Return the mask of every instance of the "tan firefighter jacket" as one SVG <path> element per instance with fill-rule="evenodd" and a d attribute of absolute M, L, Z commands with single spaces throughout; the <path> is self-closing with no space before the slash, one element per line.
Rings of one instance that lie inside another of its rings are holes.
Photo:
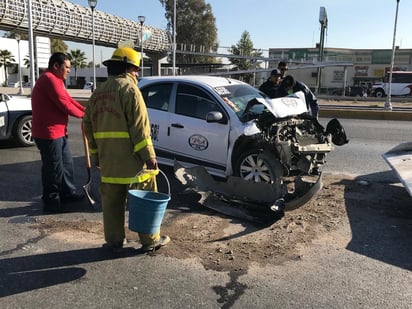
<path fill-rule="evenodd" d="M 140 91 L 137 86 L 137 81 L 131 73 L 118 76 L 109 76 L 108 80 L 94 91 L 87 105 L 83 122 L 84 130 L 87 137 L 91 155 L 97 166 L 100 166 L 101 182 L 116 184 L 127 184 L 145 181 L 152 175 L 145 173 L 135 177 L 145 166 L 145 162 L 151 158 L 155 158 L 155 153 L 150 135 L 150 124 L 145 104 Z"/>

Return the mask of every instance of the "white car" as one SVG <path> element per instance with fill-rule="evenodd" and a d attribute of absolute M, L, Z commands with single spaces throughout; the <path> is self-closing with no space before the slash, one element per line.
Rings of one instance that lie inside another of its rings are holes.
<path fill-rule="evenodd" d="M 222 177 L 237 176 L 257 182 L 267 182 L 272 183 L 288 176 L 320 175 L 326 154 L 333 149 L 332 141 L 342 144 L 346 142 L 346 134 L 342 140 L 339 135 L 333 136 L 332 132 L 326 132 L 316 119 L 308 115 L 303 92 L 288 98 L 270 99 L 253 87 L 235 79 L 207 76 L 184 76 L 168 77 L 143 77 L 138 84 L 148 109 L 152 130 L 152 137 L 159 163 L 174 166 L 174 159 L 188 167 L 197 165 L 204 166 L 210 174 Z"/>
<path fill-rule="evenodd" d="M 7 94 L 0 94 L 0 140 L 4 140 L 13 139 L 23 146 L 34 146 L 34 141 L 32 135 L 32 115 L 31 102 L 30 98 L 22 96 L 11 96 Z"/>
<path fill-rule="evenodd" d="M 93 82 L 86 82 L 83 88 L 85 90 L 89 90 L 93 89 Z"/>

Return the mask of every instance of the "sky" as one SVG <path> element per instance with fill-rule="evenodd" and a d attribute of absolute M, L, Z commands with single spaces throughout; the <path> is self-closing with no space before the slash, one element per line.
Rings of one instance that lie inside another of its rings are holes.
<path fill-rule="evenodd" d="M 325 47 L 337 48 L 370 49 L 392 49 L 394 33 L 397 0 L 205 0 L 211 7 L 216 20 L 219 46 L 228 47 L 237 43 L 245 30 L 249 32 L 254 48 L 265 50 L 272 48 L 301 48 L 314 47 L 320 39 L 320 28 L 319 17 L 320 7 L 325 7 L 328 18 L 328 25 L 325 38 Z M 164 14 L 164 9 L 161 5 L 159 0 L 98 0 L 96 10 L 137 21 L 138 15 L 144 15 L 146 19 L 145 24 L 165 30 L 167 24 Z M 407 49 L 412 49 L 412 0 L 399 0 L 398 14 L 395 45 Z M 110 57 L 113 49 L 101 48 L 96 46 L 96 62 Z M 91 57 L 92 49 L 87 50 L 84 45 L 68 42 L 69 49 L 81 48 L 86 52 L 86 56 Z M 88 7 L 88 0 L 71 0 L 71 2 Z"/>

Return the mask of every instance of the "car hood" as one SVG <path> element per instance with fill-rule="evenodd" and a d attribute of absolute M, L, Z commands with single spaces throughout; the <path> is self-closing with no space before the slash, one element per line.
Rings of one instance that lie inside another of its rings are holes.
<path fill-rule="evenodd" d="M 277 118 L 282 118 L 295 115 L 299 115 L 308 111 L 306 105 L 305 97 L 303 91 L 297 92 L 284 97 L 272 99 L 257 98 L 257 101 L 261 103 Z"/>
<path fill-rule="evenodd" d="M 301 90 L 288 96 L 274 99 L 256 98 L 257 101 L 262 104 L 277 118 L 282 118 L 290 116 L 299 115 L 304 113 L 308 111 L 306 106 L 306 102 L 304 94 Z M 243 132 L 246 136 L 250 136 L 258 133 L 262 131 L 257 127 L 255 120 L 250 120 L 246 125 Z"/>

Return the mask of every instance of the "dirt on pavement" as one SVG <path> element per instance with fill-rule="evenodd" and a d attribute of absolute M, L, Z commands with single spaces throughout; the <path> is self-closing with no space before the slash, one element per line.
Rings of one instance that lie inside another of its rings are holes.
<path fill-rule="evenodd" d="M 253 264 L 263 266 L 267 264 L 277 265 L 290 260 L 299 260 L 315 239 L 321 239 L 326 242 L 335 242 L 340 240 L 334 238 L 338 229 L 348 224 L 348 209 L 368 209 L 379 212 L 383 212 L 389 216 L 404 216 L 412 225 L 412 215 L 411 198 L 400 184 L 392 185 L 377 182 L 370 183 L 345 175 L 330 175 L 323 176 L 324 186 L 313 199 L 298 209 L 285 212 L 284 216 L 278 220 L 262 226 L 220 214 L 199 204 L 200 195 L 194 192 L 188 193 L 183 188 L 173 195 L 168 207 L 168 213 L 162 225 L 162 233 L 171 236 L 172 242 L 155 253 L 183 260 L 191 258 L 198 260 L 205 268 L 219 271 L 244 272 Z M 53 216 L 39 217 L 33 228 L 39 229 L 45 236 L 57 238 L 62 241 L 85 246 L 100 246 L 103 242 L 103 229 L 101 221 L 89 221 L 85 220 L 75 221 L 60 220 Z M 131 231 L 126 228 L 128 245 L 139 248 L 137 233 Z"/>

